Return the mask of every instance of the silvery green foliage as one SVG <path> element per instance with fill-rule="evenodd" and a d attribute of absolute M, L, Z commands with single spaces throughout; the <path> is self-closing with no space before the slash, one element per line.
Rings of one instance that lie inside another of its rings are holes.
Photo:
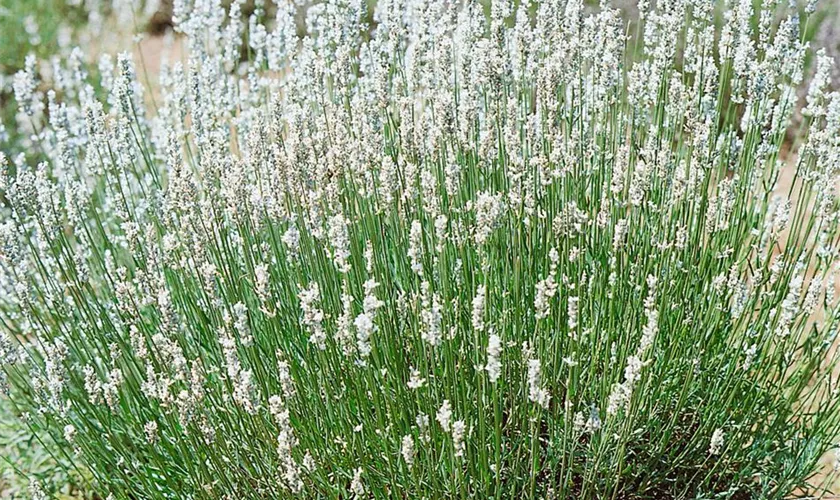
<path fill-rule="evenodd" d="M 17 407 L 29 410 L 36 428 L 70 450 L 93 474 L 93 489 L 112 498 L 558 498 L 785 497 L 795 491 L 826 489 L 809 483 L 821 455 L 836 443 L 840 421 L 835 343 L 838 206 L 834 188 L 840 168 L 840 95 L 827 88 L 832 61 L 817 53 L 816 76 L 807 94 L 804 124 L 791 148 L 785 141 L 808 48 L 800 39 L 805 21 L 794 7 L 740 0 L 725 8 L 717 29 L 711 2 L 671 0 L 641 5 L 637 36 L 627 38 L 622 17 L 606 3 L 590 11 L 579 0 L 492 1 L 488 16 L 478 2 L 379 1 L 372 16 L 360 0 L 328 1 L 307 7 L 282 1 L 271 19 L 261 5 L 245 20 L 239 2 L 176 0 L 176 30 L 188 46 L 183 59 L 166 65 L 152 108 L 130 55 L 104 61 L 99 98 L 87 76 L 74 80 L 76 100 L 49 94 L 47 117 L 31 155 L 4 159 L 2 253 L 3 381 Z M 26 69 L 14 80 L 23 114 L 45 106 Z M 302 10 L 306 36 L 294 23 Z"/>

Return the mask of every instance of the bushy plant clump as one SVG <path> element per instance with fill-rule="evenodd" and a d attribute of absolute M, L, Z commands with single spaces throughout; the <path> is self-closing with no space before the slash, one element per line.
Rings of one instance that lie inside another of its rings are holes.
<path fill-rule="evenodd" d="M 97 83 L 109 95 L 100 103 L 82 67 L 61 74 L 65 91 L 43 95 L 31 70 L 16 75 L 14 91 L 22 114 L 44 109 L 47 122 L 34 125 L 33 154 L 4 159 L 0 316 L 5 334 L 0 342 L 5 388 L 28 424 L 91 472 L 91 489 L 111 499 L 344 498 L 783 498 L 798 492 L 825 493 L 827 483 L 813 480 L 821 456 L 837 444 L 840 414 L 836 368 L 838 207 L 835 185 L 840 169 L 840 95 L 825 88 L 833 62 L 819 52 L 800 127 L 790 130 L 808 47 L 800 38 L 810 9 L 740 0 L 726 6 L 717 29 L 714 4 L 706 0 L 644 2 L 634 37 L 611 5 L 585 10 L 580 0 L 492 1 L 488 16 L 476 1 L 379 0 L 370 24 L 364 0 L 332 0 L 307 8 L 305 31 L 296 25 L 299 6 L 281 2 L 272 20 L 259 8 L 244 21 L 237 1 L 227 11 L 217 0 L 175 1 L 175 25 L 187 47 L 185 59 L 167 66 L 151 110 L 127 54 Z"/>

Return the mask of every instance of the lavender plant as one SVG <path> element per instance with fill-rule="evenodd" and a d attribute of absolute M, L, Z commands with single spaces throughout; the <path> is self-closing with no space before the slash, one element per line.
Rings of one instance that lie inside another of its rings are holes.
<path fill-rule="evenodd" d="M 33 153 L 48 160 L 31 166 L 26 155 L 4 158 L 0 314 L 5 335 L 0 342 L 4 387 L 29 426 L 92 475 L 90 489 L 110 499 L 331 498 L 780 498 L 827 493 L 834 475 L 816 477 L 820 457 L 837 445 L 840 417 L 836 350 L 838 230 L 837 176 L 840 171 L 840 95 L 826 88 L 833 62 L 819 51 L 800 127 L 787 139 L 808 49 L 801 36 L 812 7 L 740 0 L 725 6 L 720 29 L 709 0 L 640 2 L 635 37 L 608 2 L 590 11 L 578 0 L 493 0 L 488 15 L 476 1 L 379 0 L 370 29 L 364 0 L 331 0 L 306 8 L 306 35 L 299 35 L 295 20 L 301 5 L 281 2 L 271 20 L 260 7 L 245 21 L 238 0 L 225 9 L 218 0 L 178 0 L 174 6 L 175 23 L 189 50 L 160 76 L 162 92 L 150 109 L 128 54 L 100 72 L 107 96 L 99 100 L 82 66 L 62 74 L 66 92 L 42 94 L 31 70 L 14 79 L 20 113 L 48 117 L 34 125 Z"/>

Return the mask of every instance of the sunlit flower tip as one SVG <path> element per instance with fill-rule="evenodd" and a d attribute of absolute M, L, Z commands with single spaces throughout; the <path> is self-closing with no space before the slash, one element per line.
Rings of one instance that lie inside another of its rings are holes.
<path fill-rule="evenodd" d="M 156 421 L 148 421 L 144 426 L 144 430 L 146 441 L 150 444 L 154 444 L 158 439 L 158 425 Z"/>
<path fill-rule="evenodd" d="M 454 454 L 457 458 L 463 456 L 465 451 L 465 442 L 464 440 L 466 432 L 466 423 L 462 420 L 457 420 L 452 425 L 452 434 Z"/>
<path fill-rule="evenodd" d="M 355 470 L 351 481 L 350 488 L 356 498 L 362 498 L 365 494 L 365 489 L 362 481 L 362 477 L 363 469 L 360 467 Z"/>
<path fill-rule="evenodd" d="M 443 431 L 448 433 L 450 430 L 450 422 L 452 414 L 451 408 L 449 400 L 444 400 L 441 406 L 437 411 L 436 415 L 436 419 L 440 425 Z"/>
<path fill-rule="evenodd" d="M 725 433 L 721 428 L 717 428 L 713 433 L 710 442 L 708 451 L 709 455 L 718 455 L 722 452 L 724 445 Z"/>
<path fill-rule="evenodd" d="M 413 437 L 410 435 L 406 435 L 402 438 L 400 452 L 407 466 L 411 467 L 413 465 L 415 456 L 415 446 Z"/>
<path fill-rule="evenodd" d="M 487 361 L 485 368 L 491 383 L 495 383 L 501 375 L 501 361 L 500 359 L 503 348 L 501 338 L 495 334 L 491 334 L 489 337 L 487 351 Z"/>
<path fill-rule="evenodd" d="M 426 382 L 426 379 L 421 377 L 420 371 L 414 368 L 411 368 L 410 378 L 407 384 L 410 389 L 418 389 L 424 386 Z"/>

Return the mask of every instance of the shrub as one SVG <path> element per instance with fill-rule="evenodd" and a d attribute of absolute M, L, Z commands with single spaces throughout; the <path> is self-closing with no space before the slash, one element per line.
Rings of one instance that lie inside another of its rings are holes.
<path fill-rule="evenodd" d="M 259 9 L 243 24 L 236 1 L 227 13 L 216 1 L 175 4 L 173 21 L 188 45 L 188 57 L 165 70 L 156 109 L 148 110 L 129 55 L 118 57 L 116 74 L 98 81 L 109 97 L 98 102 L 83 71 L 67 73 L 64 83 L 78 99 L 48 94 L 48 120 L 35 141 L 47 161 L 32 167 L 20 156 L 3 181 L 2 267 L 4 340 L 0 352 L 10 399 L 34 429 L 91 471 L 92 490 L 113 498 L 783 498 L 801 491 L 824 495 L 828 482 L 813 481 L 820 457 L 836 443 L 840 421 L 834 342 L 837 328 L 838 205 L 834 188 L 840 164 L 840 95 L 825 88 L 832 62 L 820 52 L 795 141 L 785 142 L 807 53 L 798 9 L 742 0 L 726 9 L 717 29 L 712 2 L 668 0 L 641 6 L 636 37 L 628 38 L 619 13 L 605 4 L 591 11 L 578 0 L 493 1 L 488 14 L 475 2 L 379 1 L 370 29 L 362 0 L 331 1 L 308 8 L 305 37 L 298 35 L 295 6 L 282 4 L 271 21 Z M 23 70 L 14 82 L 22 114 L 45 107 L 32 73 Z"/>

